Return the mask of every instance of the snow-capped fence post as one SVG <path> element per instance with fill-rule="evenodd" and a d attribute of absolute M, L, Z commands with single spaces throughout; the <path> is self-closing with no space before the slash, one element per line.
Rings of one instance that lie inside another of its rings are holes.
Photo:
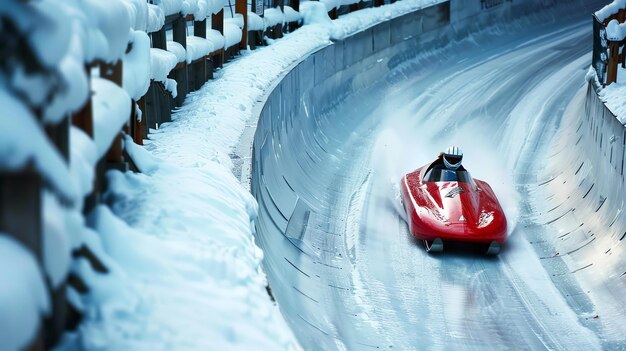
<path fill-rule="evenodd" d="M 241 14 L 243 18 L 242 39 L 241 37 L 240 48 L 242 50 L 247 50 L 248 35 L 247 28 L 248 28 L 247 23 L 248 22 L 247 17 L 247 0 L 235 0 L 235 9 L 236 13 Z"/>
<path fill-rule="evenodd" d="M 256 49 L 256 46 L 260 46 L 264 44 L 263 36 L 264 32 L 263 24 L 264 18 L 263 20 L 264 14 L 264 4 L 263 0 L 253 0 L 251 4 L 251 12 L 253 16 L 256 15 L 260 18 L 261 23 L 260 24 L 260 29 L 256 28 L 248 33 L 249 37 L 248 42 L 252 50 Z"/>
<path fill-rule="evenodd" d="M 195 79 L 196 83 L 195 90 L 199 89 L 202 84 L 209 80 L 212 75 L 212 64 L 209 56 L 207 55 L 202 58 L 196 65 L 196 70 L 197 70 Z M 194 21 L 194 36 L 206 39 L 207 35 L 207 22 L 206 18 L 201 21 Z"/>
<path fill-rule="evenodd" d="M 290 33 L 296 30 L 300 27 L 302 20 L 297 21 L 293 21 L 293 18 L 288 24 L 288 30 Z M 290 0 L 290 6 L 292 10 L 298 13 L 299 13 L 300 9 L 300 0 Z"/>
<path fill-rule="evenodd" d="M 93 138 L 93 118 L 92 103 L 91 99 L 87 99 L 87 100 L 81 109 L 76 113 L 72 117 L 72 124 L 83 131 L 89 136 Z M 88 73 L 90 69 L 90 66 L 85 66 L 85 71 Z M 88 79 L 88 89 L 92 88 L 91 87 L 91 83 Z"/>
<path fill-rule="evenodd" d="M 211 19 L 211 26 L 213 30 L 218 30 L 223 37 L 224 33 L 224 9 L 222 8 L 218 13 L 212 14 Z M 224 62 L 224 58 L 225 48 L 221 48 L 220 53 L 215 56 L 215 63 L 217 67 L 222 67 Z"/>
<path fill-rule="evenodd" d="M 617 77 L 618 65 L 620 61 L 619 46 L 619 42 L 613 41 L 609 41 L 608 45 L 609 49 L 609 53 L 607 69 L 606 82 L 607 85 L 617 81 Z"/>
<path fill-rule="evenodd" d="M 170 74 L 169 78 L 176 80 L 177 84 L 177 95 L 174 99 L 174 107 L 181 107 L 188 92 L 188 82 L 187 65 L 185 61 L 183 64 L 176 67 Z M 171 20 L 173 35 L 173 40 L 178 43 L 184 48 L 187 49 L 186 40 L 187 37 L 186 18 L 179 14 L 176 14 Z M 167 19 L 166 17 L 166 24 L 171 17 L 169 15 Z"/>
<path fill-rule="evenodd" d="M 115 64 L 111 65 L 102 63 L 100 66 L 100 77 L 109 80 L 121 87 L 122 85 L 122 75 L 123 65 L 121 60 L 118 60 Z M 123 164 L 124 160 L 122 154 L 123 146 L 122 141 L 123 139 L 121 131 L 115 138 L 105 157 L 105 159 L 108 165 L 118 165 Z"/>
<path fill-rule="evenodd" d="M 148 91 L 140 101 L 142 102 L 140 105 L 143 113 L 142 120 L 143 134 L 147 136 L 150 128 L 155 128 L 163 122 L 167 122 L 171 120 L 171 114 L 172 96 L 166 90 L 161 82 L 151 81 Z M 152 48 L 164 50 L 167 50 L 167 43 L 166 26 L 163 26 L 160 30 L 150 33 Z"/>

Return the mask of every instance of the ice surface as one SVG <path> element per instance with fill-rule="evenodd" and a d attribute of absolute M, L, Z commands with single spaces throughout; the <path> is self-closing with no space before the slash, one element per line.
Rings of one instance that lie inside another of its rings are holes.
<path fill-rule="evenodd" d="M 49 300 L 43 276 L 39 269 L 36 259 L 28 250 L 15 240 L 4 233 L 0 233 L 0 267 L 0 284 L 2 288 L 0 292 L 0 349 L 8 351 L 16 351 L 25 349 L 33 342 L 40 325 L 40 320 L 48 314 L 50 309 Z"/>

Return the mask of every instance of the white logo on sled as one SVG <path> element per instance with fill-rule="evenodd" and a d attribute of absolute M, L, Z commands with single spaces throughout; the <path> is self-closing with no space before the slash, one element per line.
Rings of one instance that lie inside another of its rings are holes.
<path fill-rule="evenodd" d="M 465 222 L 466 220 L 464 216 L 462 214 L 461 217 L 459 219 L 460 222 Z"/>

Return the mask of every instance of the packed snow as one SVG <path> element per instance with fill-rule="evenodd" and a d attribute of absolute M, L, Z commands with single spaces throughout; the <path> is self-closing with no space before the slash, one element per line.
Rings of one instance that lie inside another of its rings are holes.
<path fill-rule="evenodd" d="M 618 67 L 617 81 L 608 85 L 603 87 L 601 83 L 599 82 L 596 71 L 593 67 L 589 67 L 588 71 L 586 75 L 586 80 L 593 83 L 601 100 L 605 103 L 606 107 L 611 111 L 622 124 L 626 125 L 626 99 L 624 98 L 626 95 L 626 82 L 620 82 L 620 78 L 626 79 L 626 69 L 621 68 L 621 64 Z"/>

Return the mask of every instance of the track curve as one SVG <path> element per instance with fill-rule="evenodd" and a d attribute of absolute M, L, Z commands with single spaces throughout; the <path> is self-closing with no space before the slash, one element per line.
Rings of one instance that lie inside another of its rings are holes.
<path fill-rule="evenodd" d="M 606 347 L 600 331 L 590 326 L 581 310 L 573 308 L 563 292 L 568 288 L 554 282 L 544 268 L 546 264 L 528 241 L 542 236 L 547 228 L 537 223 L 525 187 L 536 181 L 536 158 L 549 155 L 548 142 L 555 134 L 566 106 L 585 84 L 584 78 L 590 59 L 591 32 L 588 19 L 522 29 L 489 29 L 443 49 L 429 52 L 392 71 L 383 84 L 360 91 L 312 121 L 301 122 L 314 132 L 272 141 L 274 167 L 298 197 L 291 218 L 284 224 L 286 233 L 301 232 L 296 240 L 261 235 L 257 240 L 266 252 L 266 268 L 282 309 L 305 349 L 383 349 L 481 350 L 526 349 L 591 350 Z M 404 221 L 396 185 L 402 175 L 430 160 L 451 143 L 465 148 L 465 165 L 475 177 L 488 181 L 501 199 L 511 223 L 508 244 L 498 258 L 489 258 L 457 247 L 447 248 L 443 255 L 429 255 L 412 238 Z M 261 201 L 260 228 L 284 225 L 267 221 L 278 216 Z M 283 258 L 291 271 L 274 275 Z M 263 196 L 275 203 L 287 200 L 260 190 Z M 269 151 L 261 153 L 266 155 L 263 168 L 269 167 Z M 293 245 L 300 251 L 290 255 Z"/>

